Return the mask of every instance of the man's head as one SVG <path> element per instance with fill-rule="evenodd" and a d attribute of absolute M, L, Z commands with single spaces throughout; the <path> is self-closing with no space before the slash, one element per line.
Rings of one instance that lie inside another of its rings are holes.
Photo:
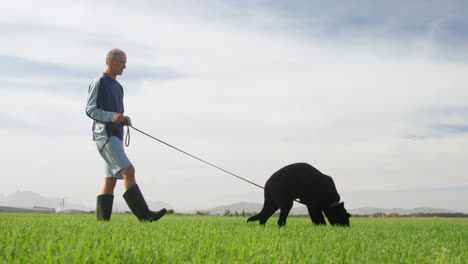
<path fill-rule="evenodd" d="M 123 71 L 126 67 L 127 57 L 126 59 L 126 54 L 122 51 L 118 49 L 112 49 L 107 53 L 106 58 L 106 62 L 107 68 L 106 73 L 110 75 L 110 77 L 116 79 L 114 78 L 118 75 L 122 75 Z"/>

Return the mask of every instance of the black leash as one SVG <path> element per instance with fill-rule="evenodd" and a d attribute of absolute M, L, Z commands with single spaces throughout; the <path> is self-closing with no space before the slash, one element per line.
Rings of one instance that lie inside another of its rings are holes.
<path fill-rule="evenodd" d="M 244 178 L 239 176 L 220 167 L 206 161 L 193 155 L 182 150 L 163 141 L 140 130 L 130 125 L 127 125 L 127 131 L 125 139 L 125 145 L 128 147 L 130 143 L 130 132 L 129 127 L 155 140 L 172 148 L 187 155 L 204 163 L 224 172 L 229 174 L 242 180 L 258 187 L 262 189 L 264 189 L 265 188 L 261 186 Z"/>

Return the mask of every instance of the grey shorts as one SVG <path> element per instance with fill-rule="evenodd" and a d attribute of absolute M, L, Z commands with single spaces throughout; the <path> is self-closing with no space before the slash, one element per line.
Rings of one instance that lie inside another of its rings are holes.
<path fill-rule="evenodd" d="M 105 138 L 96 141 L 96 145 L 98 149 L 100 154 L 105 161 L 106 162 L 105 175 L 107 178 L 111 178 L 123 179 L 123 175 L 121 171 L 126 168 L 132 165 L 125 152 L 124 149 L 123 141 L 118 138 L 112 135 L 107 143 L 103 149 L 103 145 L 107 142 Z"/>

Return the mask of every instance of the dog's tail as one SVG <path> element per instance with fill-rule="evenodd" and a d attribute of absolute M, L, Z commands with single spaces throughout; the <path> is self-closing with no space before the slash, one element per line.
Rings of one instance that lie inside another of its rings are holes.
<path fill-rule="evenodd" d="M 265 201 L 262 209 L 261 212 L 256 215 L 249 218 L 248 218 L 247 222 L 256 221 L 266 218 L 268 218 L 267 216 L 268 212 L 272 209 L 270 209 L 272 206 L 272 201 L 270 196 L 270 192 L 268 186 L 265 186 L 264 195 Z"/>

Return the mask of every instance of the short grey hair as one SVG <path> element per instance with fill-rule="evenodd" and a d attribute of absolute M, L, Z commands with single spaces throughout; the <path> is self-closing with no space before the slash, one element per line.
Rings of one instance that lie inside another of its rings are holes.
<path fill-rule="evenodd" d="M 109 65 L 109 59 L 113 59 L 115 58 L 117 54 L 123 53 L 124 52 L 118 49 L 113 49 L 109 51 L 106 56 L 106 65 Z"/>

